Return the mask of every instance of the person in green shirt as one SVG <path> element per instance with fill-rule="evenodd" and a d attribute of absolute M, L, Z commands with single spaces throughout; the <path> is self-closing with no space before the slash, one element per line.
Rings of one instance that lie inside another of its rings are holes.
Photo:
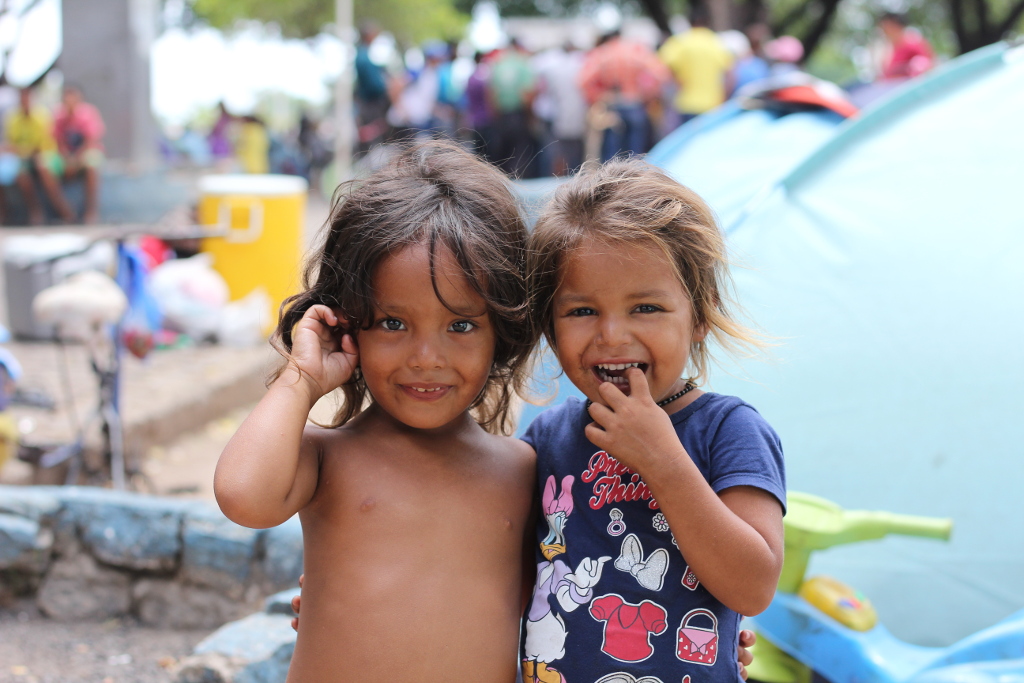
<path fill-rule="evenodd" d="M 496 114 L 496 161 L 505 172 L 515 177 L 530 177 L 536 147 L 530 127 L 530 107 L 536 90 L 536 79 L 526 51 L 516 39 L 512 39 L 509 46 L 492 65 L 489 84 L 489 95 L 492 107 Z"/>

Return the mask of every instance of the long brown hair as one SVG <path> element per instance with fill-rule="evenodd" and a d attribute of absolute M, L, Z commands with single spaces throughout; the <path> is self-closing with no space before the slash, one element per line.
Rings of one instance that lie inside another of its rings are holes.
<path fill-rule="evenodd" d="M 528 284 L 531 296 L 534 325 L 554 347 L 553 300 L 561 281 L 561 267 L 566 256 L 588 239 L 603 240 L 613 244 L 652 244 L 666 256 L 692 302 L 695 326 L 704 326 L 715 341 L 729 351 L 754 351 L 764 345 L 763 337 L 736 321 L 730 309 L 728 263 L 724 241 L 711 209 L 696 193 L 680 184 L 659 169 L 635 157 L 614 159 L 602 165 L 586 165 L 576 177 L 558 188 L 538 219 L 528 245 Z M 690 355 L 694 382 L 699 384 L 706 379 L 710 356 L 706 341 L 694 342 Z"/>
<path fill-rule="evenodd" d="M 292 329 L 312 305 L 323 304 L 342 311 L 349 330 L 356 335 L 373 323 L 374 305 L 373 274 L 384 259 L 409 245 L 427 244 L 435 294 L 444 302 L 437 290 L 435 260 L 439 249 L 447 249 L 454 256 L 471 286 L 486 302 L 496 336 L 494 360 L 485 388 L 470 407 L 481 426 L 493 433 L 510 433 L 512 398 L 524 388 L 529 357 L 536 340 L 529 316 L 525 274 L 526 228 L 508 178 L 497 169 L 452 143 L 438 141 L 404 146 L 386 166 L 362 181 L 349 183 L 336 191 L 322 247 L 306 264 L 302 292 L 284 301 L 272 343 L 288 358 L 292 347 Z M 373 400 L 359 371 L 342 387 L 343 401 L 330 427 L 343 425 L 361 412 L 367 400 Z"/>

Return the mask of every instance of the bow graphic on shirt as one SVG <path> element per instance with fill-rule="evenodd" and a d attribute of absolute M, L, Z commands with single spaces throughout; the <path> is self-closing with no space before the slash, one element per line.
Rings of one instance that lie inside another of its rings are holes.
<path fill-rule="evenodd" d="M 631 573 L 644 588 L 654 591 L 660 591 L 668 568 L 669 558 L 667 551 L 662 548 L 658 548 L 649 555 L 645 561 L 643 557 L 643 548 L 636 534 L 629 534 L 624 539 L 621 547 L 620 556 L 614 561 L 614 567 L 618 570 Z"/>

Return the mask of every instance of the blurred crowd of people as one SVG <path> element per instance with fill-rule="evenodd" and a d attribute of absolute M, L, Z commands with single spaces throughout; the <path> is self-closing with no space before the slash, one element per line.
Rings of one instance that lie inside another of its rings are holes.
<path fill-rule="evenodd" d="M 504 49 L 475 53 L 470 69 L 458 69 L 460 58 L 455 43 L 430 42 L 422 46 L 423 64 L 394 74 L 370 59 L 371 47 L 380 30 L 370 22 L 362 26 L 356 52 L 356 114 L 360 145 L 363 151 L 394 136 L 447 136 L 464 142 L 517 178 L 569 173 L 588 158 L 604 160 L 621 153 L 642 153 L 678 125 L 714 108 L 753 83 L 799 70 L 805 55 L 802 43 L 793 36 L 772 37 L 766 24 L 754 24 L 741 31 L 713 32 L 705 12 L 699 9 L 689 16 L 689 29 L 667 38 L 657 49 L 612 31 L 587 50 L 569 40 L 557 47 L 531 53 L 515 36 Z M 881 77 L 891 79 L 920 75 L 935 62 L 928 43 L 898 13 L 882 15 L 878 25 L 892 48 Z"/>
<path fill-rule="evenodd" d="M 42 190 L 60 221 L 68 223 L 76 222 L 93 223 L 97 222 L 100 172 L 104 159 L 103 139 L 105 132 L 104 122 L 97 108 L 85 101 L 81 88 L 67 83 L 63 88 L 61 103 L 52 110 L 34 101 L 34 88 L 23 88 L 18 91 L 17 104 L 9 107 L 4 123 L 2 148 L 0 152 L 0 187 L 16 186 L 24 202 L 29 223 L 35 225 L 43 224 L 47 218 L 37 189 Z M 84 185 L 84 207 L 80 216 L 64 196 L 62 181 L 81 179 Z M 5 190 L 0 192 L 0 220 L 6 223 L 7 197 Z"/>
<path fill-rule="evenodd" d="M 165 160 L 171 163 L 186 163 L 198 166 L 211 166 L 220 172 L 237 173 L 279 173 L 302 176 L 313 183 L 332 158 L 329 142 L 318 131 L 319 123 L 307 113 L 302 113 L 294 130 L 283 134 L 272 132 L 261 117 L 252 113 L 241 115 L 232 114 L 222 101 L 217 106 L 213 123 L 205 132 L 198 126 L 188 126 L 174 139 L 165 138 L 162 142 L 162 153 Z"/>
<path fill-rule="evenodd" d="M 354 117 L 359 150 L 365 154 L 377 144 L 400 138 L 442 136 L 461 141 L 517 178 L 569 174 L 587 159 L 605 160 L 622 153 L 643 153 L 678 126 L 752 87 L 800 70 L 806 54 L 800 40 L 790 35 L 774 37 L 765 23 L 720 33 L 711 30 L 706 12 L 699 7 L 689 16 L 688 27 L 655 46 L 612 31 L 585 47 L 570 39 L 547 49 L 531 51 L 514 35 L 503 48 L 467 55 L 456 42 L 429 41 L 419 48 L 420 58 L 397 57 L 386 65 L 374 60 L 373 47 L 381 32 L 372 21 L 361 25 L 355 53 Z M 271 131 L 259 115 L 231 113 L 222 102 L 205 125 L 195 124 L 162 141 L 165 161 L 215 167 L 219 172 L 282 173 L 304 176 L 315 187 L 332 157 L 333 132 L 305 112 L 288 131 Z M 881 80 L 914 77 L 930 69 L 935 59 L 927 42 L 900 14 L 886 13 L 877 24 L 889 47 L 885 63 L 879 65 Z M 40 176 L 47 191 L 52 184 Z"/>

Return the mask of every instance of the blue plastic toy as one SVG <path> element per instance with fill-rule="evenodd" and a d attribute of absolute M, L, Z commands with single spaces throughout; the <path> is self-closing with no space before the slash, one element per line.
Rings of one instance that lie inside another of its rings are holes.
<path fill-rule="evenodd" d="M 1024 683 L 1024 610 L 945 649 L 916 646 L 898 640 L 878 621 L 870 602 L 860 593 L 829 577 L 803 578 L 811 552 L 846 543 L 880 538 L 892 534 L 948 539 L 952 526 L 951 520 L 906 516 L 881 512 L 847 511 L 824 499 L 802 493 L 790 493 L 785 524 L 786 559 L 777 594 L 769 608 L 753 620 L 759 636 L 754 663 L 749 669 L 750 678 L 768 683 L 794 683 L 811 680 L 811 671 L 833 683 Z"/>

